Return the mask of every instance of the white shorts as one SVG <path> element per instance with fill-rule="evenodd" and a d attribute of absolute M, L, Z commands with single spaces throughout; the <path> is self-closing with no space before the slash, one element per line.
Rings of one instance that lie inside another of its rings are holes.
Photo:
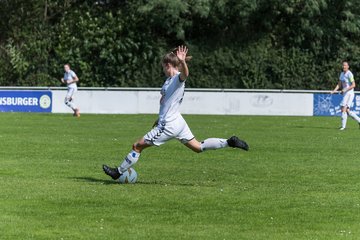
<path fill-rule="evenodd" d="M 71 99 L 73 96 L 77 91 L 77 87 L 68 87 L 67 94 L 66 95 L 66 99 Z"/>
<path fill-rule="evenodd" d="M 342 102 L 341 100 L 340 106 L 345 107 L 346 105 L 349 109 L 352 106 L 354 97 L 355 96 L 354 92 L 347 92 L 343 97 Z"/>
<path fill-rule="evenodd" d="M 165 143 L 165 142 L 175 138 L 182 142 L 184 144 L 195 138 L 191 131 L 186 122 L 180 114 L 174 121 L 168 122 L 164 125 L 159 124 L 159 125 L 155 127 L 144 136 L 144 139 L 147 144 L 159 146 Z"/>

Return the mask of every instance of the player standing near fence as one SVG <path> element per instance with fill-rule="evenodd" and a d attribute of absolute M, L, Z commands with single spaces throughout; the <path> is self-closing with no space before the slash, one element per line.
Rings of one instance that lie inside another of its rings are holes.
<path fill-rule="evenodd" d="M 162 87 L 161 94 L 159 116 L 155 124 L 153 129 L 148 132 L 145 136 L 133 144 L 132 149 L 122 162 L 119 167 L 112 168 L 106 165 L 103 165 L 104 172 L 115 180 L 119 178 L 124 172 L 138 161 L 141 153 L 145 148 L 153 146 L 159 146 L 172 139 L 177 139 L 187 147 L 195 152 L 199 153 L 208 150 L 230 147 L 235 148 L 239 148 L 247 151 L 249 147 L 245 141 L 241 140 L 237 137 L 233 136 L 228 139 L 216 138 L 209 138 L 201 142 L 197 141 L 191 131 L 186 122 L 180 113 L 179 108 L 183 100 L 186 79 L 189 75 L 189 71 L 186 62 L 188 49 L 183 46 L 179 46 L 176 50 L 169 53 L 164 56 L 162 62 L 163 70 L 167 78 Z"/>
<path fill-rule="evenodd" d="M 80 112 L 78 106 L 77 108 L 74 102 L 74 94 L 75 94 L 77 90 L 77 86 L 76 82 L 80 81 L 79 80 L 79 79 L 75 73 L 75 72 L 70 69 L 70 65 L 69 64 L 65 64 L 64 67 L 64 72 L 65 70 L 64 76 L 65 77 L 61 78 L 61 82 L 67 84 L 67 93 L 64 101 L 66 102 L 64 103 L 74 111 L 73 116 L 78 117 L 80 117 Z"/>
<path fill-rule="evenodd" d="M 341 108 L 341 126 L 338 130 L 345 130 L 346 128 L 347 119 L 348 115 L 358 122 L 360 128 L 360 118 L 352 111 L 350 109 L 352 106 L 353 100 L 355 95 L 354 93 L 354 89 L 356 85 L 355 82 L 354 77 L 352 73 L 349 69 L 349 64 L 345 60 L 342 64 L 343 71 L 341 72 L 338 83 L 335 88 L 331 93 L 332 94 L 336 93 L 339 89 L 341 89 L 340 93 L 344 96 L 340 104 Z"/>

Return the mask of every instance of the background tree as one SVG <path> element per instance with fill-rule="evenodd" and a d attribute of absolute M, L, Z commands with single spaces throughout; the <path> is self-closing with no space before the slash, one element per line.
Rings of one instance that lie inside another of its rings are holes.
<path fill-rule="evenodd" d="M 194 59 L 190 62 L 191 74 L 188 87 L 231 88 L 321 89 L 329 89 L 337 80 L 342 60 L 349 60 L 356 77 L 360 64 L 359 58 L 360 50 L 360 0 L 291 0 L 287 1 L 273 0 L 139 0 L 51 0 L 0 0 L 0 13 L 2 17 L 0 24 L 0 85 L 42 86 L 55 86 L 60 85 L 59 79 L 63 72 L 62 65 L 69 62 L 81 78 L 80 86 L 159 87 L 163 81 L 160 63 L 162 55 L 167 51 L 180 44 L 187 44 Z"/>

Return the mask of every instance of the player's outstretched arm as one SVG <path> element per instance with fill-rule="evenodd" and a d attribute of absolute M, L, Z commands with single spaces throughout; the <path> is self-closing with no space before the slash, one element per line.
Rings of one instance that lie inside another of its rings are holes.
<path fill-rule="evenodd" d="M 329 92 L 332 94 L 336 93 L 340 87 L 341 86 L 341 82 L 340 80 L 336 86 L 333 91 Z"/>
<path fill-rule="evenodd" d="M 74 83 L 79 81 L 79 79 L 75 73 L 72 74 L 72 78 L 71 82 Z"/>
<path fill-rule="evenodd" d="M 80 81 L 79 80 L 77 76 L 75 76 L 77 75 L 73 76 L 71 80 L 66 83 L 70 84 L 76 82 Z"/>
<path fill-rule="evenodd" d="M 349 88 L 347 88 L 347 91 L 354 89 L 356 86 L 355 82 L 354 80 Z"/>
<path fill-rule="evenodd" d="M 78 82 L 79 80 L 79 78 L 75 75 L 73 78 L 73 82 Z"/>
<path fill-rule="evenodd" d="M 184 82 L 189 75 L 189 71 L 188 67 L 186 63 L 186 57 L 188 50 L 186 46 L 179 46 L 176 52 L 176 54 L 178 58 L 180 61 L 180 80 Z"/>

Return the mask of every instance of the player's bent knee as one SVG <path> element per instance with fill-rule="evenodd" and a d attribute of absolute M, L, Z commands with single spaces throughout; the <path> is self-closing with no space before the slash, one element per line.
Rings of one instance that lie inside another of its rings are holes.
<path fill-rule="evenodd" d="M 138 141 L 133 144 L 132 149 L 137 152 L 139 153 L 143 152 L 141 151 L 146 148 L 151 146 L 152 145 L 148 145 L 144 140 L 145 139 L 142 139 Z"/>
<path fill-rule="evenodd" d="M 141 150 L 140 146 L 139 148 L 139 143 L 137 142 L 133 144 L 132 149 L 135 151 L 140 152 Z"/>

